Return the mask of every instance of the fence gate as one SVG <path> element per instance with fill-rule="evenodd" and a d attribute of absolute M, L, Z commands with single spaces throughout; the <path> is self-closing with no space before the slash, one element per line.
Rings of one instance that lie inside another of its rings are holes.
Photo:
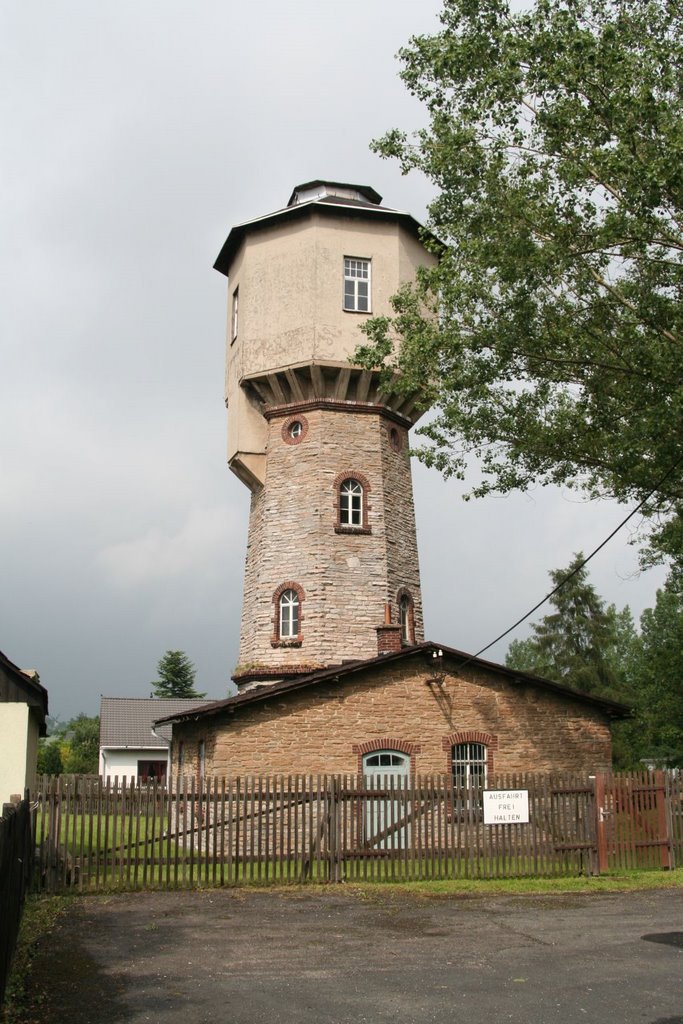
<path fill-rule="evenodd" d="M 665 777 L 662 771 L 607 775 L 597 774 L 595 781 L 598 868 L 600 872 L 623 868 L 672 868 L 671 840 L 667 823 L 666 790 Z"/>

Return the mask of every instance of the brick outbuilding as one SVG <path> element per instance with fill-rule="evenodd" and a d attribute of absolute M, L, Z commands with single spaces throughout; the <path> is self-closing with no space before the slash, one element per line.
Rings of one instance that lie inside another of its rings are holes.
<path fill-rule="evenodd" d="M 254 688 L 227 699 L 163 721 L 173 721 L 172 773 L 218 776 L 305 773 L 353 773 L 403 763 L 406 773 L 460 773 L 464 779 L 475 773 L 482 778 L 495 772 L 608 770 L 611 762 L 610 721 L 628 713 L 622 704 L 578 693 L 549 681 L 427 642 L 371 659 L 346 664 Z M 371 756 L 379 752 L 396 758 L 382 761 Z"/>

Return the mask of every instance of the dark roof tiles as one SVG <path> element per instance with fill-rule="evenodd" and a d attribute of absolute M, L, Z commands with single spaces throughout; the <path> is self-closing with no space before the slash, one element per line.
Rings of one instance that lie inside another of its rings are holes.
<path fill-rule="evenodd" d="M 100 706 L 100 747 L 119 747 L 167 749 L 171 736 L 171 724 L 156 730 L 157 735 L 152 731 L 155 721 L 165 716 L 185 714 L 195 709 L 213 705 L 213 701 L 195 698 L 115 698 L 102 696 Z"/>

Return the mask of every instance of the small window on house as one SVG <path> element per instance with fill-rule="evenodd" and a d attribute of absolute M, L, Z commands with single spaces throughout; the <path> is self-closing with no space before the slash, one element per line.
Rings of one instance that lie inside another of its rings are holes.
<path fill-rule="evenodd" d="M 399 602 L 399 619 L 401 630 L 401 640 L 404 645 L 409 645 L 414 644 L 415 640 L 414 617 L 414 608 L 412 598 L 408 592 L 404 592 L 400 595 Z"/>
<path fill-rule="evenodd" d="M 279 638 L 284 641 L 289 640 L 296 640 L 299 635 L 300 611 L 300 601 L 299 596 L 295 590 L 291 589 L 287 589 L 281 595 L 279 601 Z"/>
<path fill-rule="evenodd" d="M 363 487 L 358 480 L 351 478 L 342 481 L 339 490 L 339 520 L 340 526 L 351 527 L 363 527 Z"/>
<path fill-rule="evenodd" d="M 389 436 L 390 440 L 390 444 L 392 449 L 397 452 L 401 450 L 401 440 L 399 432 L 396 428 L 391 428 Z"/>
<path fill-rule="evenodd" d="M 183 741 L 179 741 L 178 746 L 178 768 L 179 774 L 183 773 L 185 765 L 185 747 Z"/>
<path fill-rule="evenodd" d="M 206 754 L 205 741 L 201 739 L 198 744 L 198 770 L 200 779 L 205 778 L 206 772 Z"/>
<path fill-rule="evenodd" d="M 232 297 L 231 333 L 231 339 L 235 341 L 238 331 L 238 314 L 239 292 L 239 286 L 234 291 Z"/>
<path fill-rule="evenodd" d="M 456 788 L 483 788 L 486 782 L 487 764 L 487 748 L 485 744 L 473 742 L 456 743 L 452 749 L 452 769 L 453 783 Z"/>
<path fill-rule="evenodd" d="M 303 431 L 303 424 L 298 420 L 293 421 L 288 428 L 289 432 L 289 436 L 294 439 L 298 438 L 302 435 Z"/>
<path fill-rule="evenodd" d="M 344 257 L 344 294 L 343 307 L 345 311 L 362 312 L 370 312 L 370 260 L 364 259 Z"/>

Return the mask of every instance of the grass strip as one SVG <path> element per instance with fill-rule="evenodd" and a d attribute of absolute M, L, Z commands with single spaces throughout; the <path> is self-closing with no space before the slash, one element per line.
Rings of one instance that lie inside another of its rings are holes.
<path fill-rule="evenodd" d="M 0 1009 L 0 1023 L 5 1024 L 15 1024 L 32 1016 L 36 1008 L 36 996 L 30 985 L 31 965 L 37 950 L 38 943 L 51 933 L 58 918 L 68 907 L 76 897 L 68 896 L 30 896 L 26 899 L 17 942 L 3 1005 Z"/>

